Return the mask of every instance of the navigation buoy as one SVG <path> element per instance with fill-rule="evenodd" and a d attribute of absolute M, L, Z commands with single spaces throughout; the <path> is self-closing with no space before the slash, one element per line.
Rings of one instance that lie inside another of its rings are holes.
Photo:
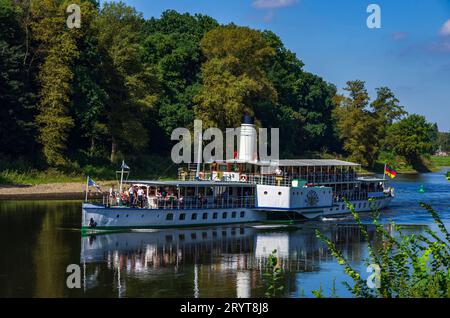
<path fill-rule="evenodd" d="M 421 185 L 419 191 L 419 193 L 425 193 L 425 190 L 423 185 Z"/>

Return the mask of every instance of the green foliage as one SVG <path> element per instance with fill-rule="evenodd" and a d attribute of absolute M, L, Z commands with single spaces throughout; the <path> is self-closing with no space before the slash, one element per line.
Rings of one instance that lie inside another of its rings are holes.
<path fill-rule="evenodd" d="M 388 132 L 387 141 L 388 149 L 392 150 L 395 154 L 399 155 L 405 158 L 407 162 L 414 165 L 420 161 L 423 154 L 430 154 L 434 152 L 436 148 L 437 130 L 436 126 L 427 122 L 424 116 L 412 114 L 389 127 Z"/>
<path fill-rule="evenodd" d="M 275 54 L 274 50 L 269 46 L 260 32 L 244 27 L 230 26 L 218 27 L 205 34 L 201 42 L 201 47 L 206 60 L 202 67 L 201 75 L 203 85 L 194 99 L 195 105 L 194 110 L 197 118 L 203 119 L 205 127 L 218 127 L 223 130 L 229 127 L 239 127 L 244 114 L 255 115 L 254 105 L 262 102 L 275 103 L 277 99 L 277 95 L 264 69 L 269 57 Z"/>
<path fill-rule="evenodd" d="M 441 220 L 437 212 L 424 202 L 420 205 L 427 210 L 433 218 L 440 232 L 434 232 L 429 228 L 425 229 L 425 234 L 404 234 L 401 227 L 394 223 L 389 224 L 395 233 L 390 232 L 384 225 L 378 223 L 379 211 L 372 211 L 372 222 L 376 229 L 377 238 L 382 242 L 377 245 L 370 242 L 366 227 L 362 223 L 358 214 L 350 203 L 345 201 L 351 211 L 356 222 L 361 230 L 363 237 L 368 243 L 369 256 L 365 264 L 377 264 L 381 268 L 380 288 L 369 288 L 365 281 L 361 276 L 350 264 L 333 242 L 317 230 L 316 234 L 327 246 L 340 265 L 344 266 L 344 271 L 353 281 L 353 285 L 345 284 L 355 297 L 371 298 L 375 297 L 388 298 L 398 297 L 403 298 L 413 298 L 424 297 L 428 298 L 441 297 L 450 297 L 450 235 Z"/>
<path fill-rule="evenodd" d="M 390 88 L 382 87 L 377 90 L 377 97 L 371 104 L 362 81 L 348 82 L 348 97 L 336 95 L 336 87 L 318 76 L 303 70 L 303 62 L 292 52 L 286 48 L 279 37 L 271 31 L 259 31 L 231 24 L 222 26 L 213 18 L 198 14 L 194 15 L 168 10 L 158 18 L 146 19 L 133 8 L 121 2 L 105 2 L 100 6 L 96 0 L 59 0 L 27 1 L 0 0 L 0 128 L 1 158 L 19 158 L 42 170 L 55 166 L 62 171 L 73 167 L 90 165 L 107 167 L 125 157 L 128 161 L 149 154 L 167 157 L 171 147 L 170 134 L 176 127 L 192 127 L 194 117 L 203 119 L 206 126 L 225 128 L 238 126 L 244 113 L 254 115 L 258 126 L 280 128 L 282 157 L 304 157 L 311 154 L 328 155 L 349 155 L 352 160 L 371 167 L 380 152 L 404 156 L 404 150 L 390 148 L 387 137 L 390 126 L 395 126 L 405 113 Z M 67 29 L 67 4 L 80 4 L 82 11 L 82 28 Z M 438 145 L 446 150 L 446 135 L 440 134 Z M 428 153 L 430 148 L 420 146 L 414 155 Z M 398 138 L 398 130 L 393 128 L 389 137 Z M 421 137 L 420 127 L 408 131 Z"/>
<path fill-rule="evenodd" d="M 141 44 L 143 36 L 141 31 L 144 25 L 144 20 L 141 14 L 137 13 L 135 9 L 120 3 L 105 3 L 94 23 L 97 31 L 99 50 L 103 56 L 105 84 L 108 97 L 105 109 L 106 117 L 105 127 L 111 140 L 111 153 L 110 158 L 111 162 L 117 162 L 120 151 L 125 154 L 133 151 L 141 151 L 149 144 L 149 134 L 145 123 L 152 115 L 159 91 L 159 80 L 155 74 L 153 66 L 143 63 L 143 49 Z"/>
<path fill-rule="evenodd" d="M 279 259 L 277 255 L 277 250 L 275 250 L 268 256 L 266 270 L 263 276 L 266 282 L 267 286 L 266 290 L 265 297 L 270 298 L 283 296 L 282 295 L 284 291 L 283 278 L 283 273 Z"/>
<path fill-rule="evenodd" d="M 375 158 L 377 157 L 380 147 L 380 140 L 378 135 L 379 129 L 379 124 L 378 119 L 374 112 L 367 109 L 370 101 L 364 82 L 358 80 L 356 81 L 349 81 L 344 89 L 350 93 L 348 97 L 340 95 L 336 96 L 335 100 L 338 106 L 334 109 L 334 115 L 336 119 L 336 126 L 340 137 L 343 141 L 343 148 L 350 154 L 349 159 L 360 163 L 364 166 L 372 166 Z"/>
<path fill-rule="evenodd" d="M 438 135 L 437 144 L 437 148 L 442 151 L 449 152 L 450 152 L 450 133 L 448 132 L 439 132 Z"/>
<path fill-rule="evenodd" d="M 31 80 L 27 71 L 28 55 L 26 43 L 26 30 L 23 24 L 25 13 L 20 6 L 16 6 L 9 0 L 0 0 L 0 111 L 0 154 L 8 154 L 15 157 L 28 151 L 32 152 L 35 148 L 34 136 L 36 127 L 34 123 L 35 107 L 35 94 Z"/>

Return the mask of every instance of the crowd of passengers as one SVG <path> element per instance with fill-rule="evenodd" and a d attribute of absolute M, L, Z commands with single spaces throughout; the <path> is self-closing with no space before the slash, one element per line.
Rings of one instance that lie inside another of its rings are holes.
<path fill-rule="evenodd" d="M 200 208 L 208 206 L 208 199 L 212 200 L 200 193 L 196 196 L 193 196 L 186 199 L 180 195 L 178 198 L 177 194 L 172 191 L 167 191 L 163 189 L 158 189 L 156 192 L 156 197 L 149 198 L 147 195 L 146 188 L 137 186 L 131 186 L 128 190 L 124 189 L 124 191 L 120 193 L 115 192 L 113 188 L 110 188 L 109 195 L 109 206 L 115 205 L 133 208 L 147 208 L 151 207 L 156 208 L 178 208 L 182 209 L 186 205 L 198 207 Z M 216 196 L 213 200 L 216 205 L 220 204 L 225 205 L 229 204 L 233 198 L 228 197 L 228 193 L 224 193 L 224 194 Z M 247 190 L 243 199 L 239 202 L 233 201 L 233 203 L 248 205 L 252 203 L 250 198 L 250 194 Z"/>

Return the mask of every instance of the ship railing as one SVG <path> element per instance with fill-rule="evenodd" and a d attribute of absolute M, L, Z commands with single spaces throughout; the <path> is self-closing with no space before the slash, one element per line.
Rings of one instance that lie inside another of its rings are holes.
<path fill-rule="evenodd" d="M 220 181 L 236 181 L 257 184 L 280 186 L 291 186 L 294 179 L 304 180 L 310 184 L 338 183 L 347 182 L 352 182 L 357 180 L 357 176 L 356 173 L 345 174 L 335 173 L 336 174 L 318 173 L 309 173 L 308 175 L 300 174 L 287 174 L 278 176 L 274 174 L 253 174 L 241 173 L 239 180 L 232 180 L 227 176 L 225 175 L 221 177 Z M 202 172 L 198 177 L 196 171 L 189 170 L 191 171 L 180 170 L 178 173 L 178 180 L 185 181 L 209 181 L 213 180 L 213 176 L 212 173 L 206 172 Z M 214 179 L 215 181 L 219 180 Z"/>
<path fill-rule="evenodd" d="M 167 198 L 156 197 L 144 198 L 143 202 L 134 202 L 132 205 L 127 199 L 123 199 L 119 196 L 111 196 L 108 194 L 103 195 L 103 205 L 106 207 L 141 207 L 149 209 L 172 209 L 176 210 L 189 209 L 207 209 L 230 208 L 255 208 L 255 196 L 246 195 L 244 196 L 220 196 L 212 197 L 214 196 L 197 197 Z"/>

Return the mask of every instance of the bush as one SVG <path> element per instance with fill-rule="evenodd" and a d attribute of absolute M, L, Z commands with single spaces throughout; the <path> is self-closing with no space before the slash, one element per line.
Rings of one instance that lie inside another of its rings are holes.
<path fill-rule="evenodd" d="M 366 281 L 362 279 L 360 274 L 352 268 L 349 262 L 330 239 L 326 238 L 320 231 L 316 231 L 317 236 L 326 243 L 332 254 L 344 268 L 345 273 L 353 279 L 354 285 L 344 283 L 355 297 L 374 298 L 391 298 L 395 297 L 408 298 L 446 298 L 450 297 L 450 272 L 449 268 L 450 260 L 450 235 L 436 212 L 428 204 L 420 203 L 431 215 L 439 230 L 438 234 L 427 227 L 425 235 L 410 234 L 406 235 L 402 232 L 402 228 L 396 224 L 391 223 L 397 235 L 390 234 L 378 221 L 379 211 L 373 211 L 371 217 L 376 228 L 376 232 L 383 242 L 382 246 L 375 246 L 370 243 L 368 233 L 359 216 L 350 203 L 346 201 L 361 231 L 364 238 L 368 243 L 369 256 L 366 261 L 367 265 L 376 264 L 380 267 L 381 271 L 379 288 L 369 288 Z"/>

